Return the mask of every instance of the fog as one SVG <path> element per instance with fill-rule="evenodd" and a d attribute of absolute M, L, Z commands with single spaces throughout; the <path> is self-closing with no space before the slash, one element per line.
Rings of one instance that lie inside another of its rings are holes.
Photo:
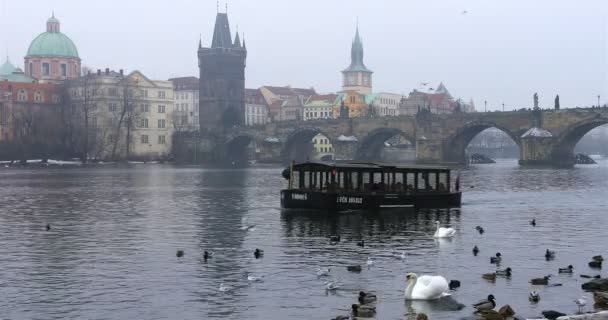
<path fill-rule="evenodd" d="M 608 2 L 600 0 L 594 1 L 539 0 L 495 1 L 480 0 L 370 1 L 360 0 L 340 1 L 230 0 L 227 8 L 233 34 L 237 28 L 245 36 L 248 52 L 246 78 L 246 87 L 258 87 L 265 84 L 313 87 L 320 92 L 340 91 L 342 69 L 349 65 L 350 47 L 358 17 L 365 53 L 365 63 L 374 73 L 374 91 L 407 93 L 424 81 L 433 84 L 443 81 L 454 96 L 474 100 L 478 109 L 483 109 L 483 101 L 488 100 L 488 109 L 509 109 L 532 106 L 532 93 L 539 92 L 541 107 L 552 107 L 554 95 L 559 93 L 562 107 L 569 107 L 596 104 L 598 93 L 608 99 L 606 18 Z M 73 1 L 69 0 L 1 0 L 0 25 L 0 52 L 7 52 L 13 62 L 21 67 L 30 41 L 45 29 L 45 22 L 54 10 L 63 30 L 77 45 L 83 64 L 92 68 L 137 69 L 154 79 L 198 75 L 196 51 L 200 35 L 204 46 L 210 44 L 217 6 L 217 1 L 183 0 L 174 1 L 148 0 Z M 226 1 L 219 1 L 219 10 L 224 13 Z"/>

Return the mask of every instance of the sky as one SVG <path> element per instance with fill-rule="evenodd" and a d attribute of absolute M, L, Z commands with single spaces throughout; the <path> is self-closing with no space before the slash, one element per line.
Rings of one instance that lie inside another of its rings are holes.
<path fill-rule="evenodd" d="M 182 76 L 198 76 L 196 52 L 200 36 L 204 45 L 210 45 L 217 10 L 228 13 L 233 37 L 236 28 L 247 43 L 246 87 L 254 88 L 264 85 L 290 85 L 296 87 L 314 87 L 320 94 L 341 90 L 341 72 L 350 62 L 350 47 L 358 21 L 365 51 L 364 62 L 373 72 L 373 91 L 405 94 L 427 82 L 434 86 L 443 81 L 453 96 L 474 100 L 478 110 L 483 110 L 485 100 L 489 109 L 512 109 L 532 106 L 532 95 L 538 91 L 541 107 L 552 107 L 555 95 L 559 94 L 562 108 L 596 104 L 598 94 L 602 96 L 602 103 L 608 102 L 608 1 L 604 0 L 375 0 L 305 0 L 222 0 L 218 2 L 214 0 L 115 0 L 93 1 L 69 0 L 0 0 L 0 52 L 7 52 L 12 62 L 21 67 L 31 39 L 45 30 L 45 23 L 53 11 L 61 23 L 61 30 L 75 42 L 84 65 L 94 69 L 139 70 L 152 79 L 165 79 Z"/>

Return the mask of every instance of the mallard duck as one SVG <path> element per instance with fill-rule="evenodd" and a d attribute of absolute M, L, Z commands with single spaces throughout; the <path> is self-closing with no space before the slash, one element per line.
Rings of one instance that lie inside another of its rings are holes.
<path fill-rule="evenodd" d="M 476 226 L 475 229 L 480 233 L 478 234 L 483 234 L 484 232 L 484 231 L 483 227 L 479 226 Z"/>
<path fill-rule="evenodd" d="M 493 264 L 499 264 L 501 262 L 502 258 L 502 256 L 500 252 L 497 252 L 495 256 L 490 258 L 490 262 Z"/>
<path fill-rule="evenodd" d="M 477 311 L 494 309 L 496 306 L 495 297 L 491 294 L 489 295 L 488 295 L 487 299 L 482 300 L 477 303 L 472 305 Z"/>
<path fill-rule="evenodd" d="M 535 290 L 534 290 L 529 293 L 529 301 L 531 302 L 535 302 L 535 303 L 540 301 L 540 294 Z"/>
<path fill-rule="evenodd" d="M 573 266 L 571 265 L 567 266 L 569 267 L 564 268 L 560 268 L 558 269 L 558 273 L 571 274 L 573 273 Z"/>
<path fill-rule="evenodd" d="M 554 320 L 558 318 L 559 317 L 566 316 L 566 314 L 557 311 L 551 310 L 545 310 L 547 311 L 542 311 L 541 314 L 546 318 L 550 320 Z"/>
<path fill-rule="evenodd" d="M 550 277 L 546 276 L 542 278 L 534 278 L 530 280 L 530 283 L 534 285 L 547 285 Z"/>
<path fill-rule="evenodd" d="M 602 262 L 604 259 L 602 255 L 596 255 L 598 256 L 593 256 L 592 259 L 594 261 Z"/>
<path fill-rule="evenodd" d="M 608 292 L 594 292 L 593 295 L 594 300 L 595 304 L 602 305 L 608 305 Z"/>
<path fill-rule="evenodd" d="M 347 270 L 353 272 L 361 272 L 362 270 L 362 269 L 361 265 L 354 265 L 350 266 L 347 266 Z"/>
<path fill-rule="evenodd" d="M 504 319 L 507 319 L 513 317 L 515 314 L 515 312 L 508 304 L 501 307 L 498 312 Z"/>
<path fill-rule="evenodd" d="M 530 222 L 530 225 L 535 226 L 536 226 L 536 221 L 534 217 Z"/>
<path fill-rule="evenodd" d="M 176 258 L 177 257 L 179 258 L 184 256 L 184 251 L 182 250 L 177 250 L 176 254 Z"/>
<path fill-rule="evenodd" d="M 350 307 L 352 308 L 352 313 L 354 317 L 371 318 L 375 317 L 376 315 L 376 308 L 372 306 L 368 305 L 364 305 L 354 304 Z"/>
<path fill-rule="evenodd" d="M 254 257 L 257 259 L 263 256 L 264 255 L 264 251 L 260 249 L 256 248 L 254 252 Z"/>
<path fill-rule="evenodd" d="M 482 278 L 487 280 L 494 281 L 496 280 L 497 275 L 494 271 L 493 273 L 488 273 L 482 274 Z"/>
<path fill-rule="evenodd" d="M 475 245 L 472 251 L 475 257 L 476 256 L 477 256 L 479 252 L 480 251 L 476 245 Z"/>
<path fill-rule="evenodd" d="M 555 251 L 552 251 L 548 249 L 546 249 L 545 256 L 546 259 L 549 260 L 554 259 L 555 257 Z"/>
<path fill-rule="evenodd" d="M 496 270 L 496 275 L 499 276 L 511 277 L 512 273 L 512 269 L 509 267 L 505 268 L 507 269 L 501 270 Z"/>
<path fill-rule="evenodd" d="M 360 304 L 367 304 L 374 303 L 377 301 L 377 297 L 376 295 L 372 293 L 360 291 L 359 294 L 358 300 Z"/>
<path fill-rule="evenodd" d="M 362 241 L 359 241 L 355 244 L 360 247 L 364 247 L 365 245 L 365 244 L 364 240 L 360 240 Z"/>

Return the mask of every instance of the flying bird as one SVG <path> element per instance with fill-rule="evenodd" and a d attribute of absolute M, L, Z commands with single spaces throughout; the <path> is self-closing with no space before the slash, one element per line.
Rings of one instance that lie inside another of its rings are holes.
<path fill-rule="evenodd" d="M 467 14 L 469 12 L 466 10 L 464 10 L 460 13 L 463 15 Z"/>

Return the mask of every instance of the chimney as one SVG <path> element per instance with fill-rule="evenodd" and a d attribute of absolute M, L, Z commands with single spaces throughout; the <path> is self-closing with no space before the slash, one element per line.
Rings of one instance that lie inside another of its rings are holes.
<path fill-rule="evenodd" d="M 119 70 L 121 77 L 123 74 L 123 69 L 121 69 Z"/>
<path fill-rule="evenodd" d="M 101 74 L 101 69 L 98 69 L 97 71 L 97 75 L 100 76 Z"/>
<path fill-rule="evenodd" d="M 109 75 L 110 70 L 111 69 L 107 68 L 105 70 L 105 75 Z"/>

